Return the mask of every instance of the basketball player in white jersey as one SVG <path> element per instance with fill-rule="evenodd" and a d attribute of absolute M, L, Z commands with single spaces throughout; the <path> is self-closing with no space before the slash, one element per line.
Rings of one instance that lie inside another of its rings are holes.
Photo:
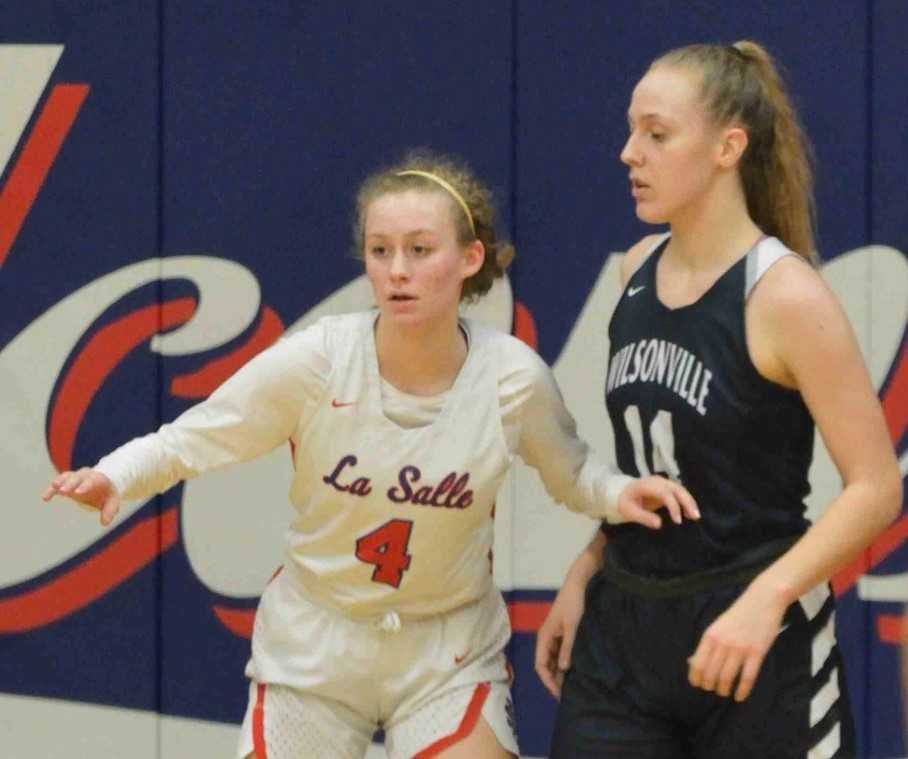
<path fill-rule="evenodd" d="M 61 473 L 44 494 L 45 500 L 58 493 L 99 508 L 103 525 L 115 517 L 120 498 L 143 498 L 203 472 L 261 455 L 289 441 L 293 444 L 295 473 L 289 497 L 297 512 L 288 534 L 283 568 L 263 594 L 256 617 L 249 664 L 250 698 L 237 755 L 262 759 L 363 756 L 377 727 L 383 727 L 389 756 L 491 759 L 518 755 L 504 650 L 510 634 L 507 611 L 491 576 L 492 516 L 496 493 L 515 453 L 537 469 L 553 497 L 570 508 L 610 522 L 644 521 L 665 504 L 674 519 L 697 518 L 696 505 L 681 486 L 659 477 L 630 478 L 599 462 L 577 435 L 547 365 L 519 340 L 458 316 L 460 301 L 486 293 L 513 253 L 496 239 L 489 193 L 465 168 L 428 154 L 414 154 L 400 165 L 367 178 L 357 198 L 357 247 L 362 253 L 378 307 L 376 311 L 326 318 L 258 355 L 202 403 L 153 434 L 128 442 L 90 469 Z"/>
<path fill-rule="evenodd" d="M 843 310 L 814 268 L 811 175 L 803 134 L 769 55 L 756 43 L 740 42 L 732 46 L 696 45 L 671 51 L 654 62 L 634 90 L 628 114 L 630 133 L 620 158 L 628 167 L 638 218 L 670 227 L 670 234 L 645 238 L 622 260 L 624 290 L 611 321 L 606 401 L 614 428 L 619 467 L 627 474 L 664 471 L 684 484 L 697 500 L 701 520 L 645 526 L 606 524 L 573 568 L 538 637 L 536 667 L 549 689 L 561 695 L 552 758 L 690 759 L 819 759 L 855 757 L 852 723 L 834 631 L 834 605 L 825 581 L 869 545 L 900 511 L 902 482 L 878 400 Z M 815 422 L 842 476 L 844 488 L 812 526 L 804 515 Z"/>

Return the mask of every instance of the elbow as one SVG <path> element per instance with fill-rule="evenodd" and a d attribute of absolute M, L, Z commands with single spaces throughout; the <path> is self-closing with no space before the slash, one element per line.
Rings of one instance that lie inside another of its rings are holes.
<path fill-rule="evenodd" d="M 904 488 L 902 475 L 897 465 L 892 468 L 881 484 L 882 486 L 882 501 L 885 505 L 884 510 L 887 525 L 894 521 L 901 513 L 904 497 Z"/>
<path fill-rule="evenodd" d="M 875 505 L 875 515 L 879 521 L 879 531 L 886 530 L 900 515 L 902 508 L 904 494 L 902 476 L 897 465 L 894 461 L 893 465 L 882 472 L 877 472 L 873 479 L 867 482 L 868 494 L 872 500 L 867 502 Z"/>

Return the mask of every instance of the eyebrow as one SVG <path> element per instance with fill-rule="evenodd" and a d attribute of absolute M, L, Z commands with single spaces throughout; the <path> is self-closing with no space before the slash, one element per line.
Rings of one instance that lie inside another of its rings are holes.
<path fill-rule="evenodd" d="M 658 120 L 668 120 L 667 117 L 657 112 L 649 112 L 640 116 L 639 121 L 646 121 L 655 119 Z M 630 124 L 633 120 L 630 112 L 627 112 L 627 119 Z"/>

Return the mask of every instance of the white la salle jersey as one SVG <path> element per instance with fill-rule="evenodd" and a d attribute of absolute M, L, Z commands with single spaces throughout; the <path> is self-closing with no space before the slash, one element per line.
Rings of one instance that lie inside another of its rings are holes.
<path fill-rule="evenodd" d="M 285 574 L 306 597 L 359 617 L 391 612 L 419 617 L 444 612 L 483 597 L 492 584 L 488 555 L 492 544 L 492 512 L 495 496 L 514 454 L 536 469 L 552 498 L 572 509 L 598 519 L 614 514 L 617 496 L 630 479 L 598 459 L 578 435 L 549 368 L 534 351 L 513 337 L 467 319 L 461 322 L 469 343 L 468 355 L 451 389 L 442 397 L 423 401 L 399 393 L 385 411 L 373 333 L 376 311 L 324 318 L 307 329 L 279 341 L 247 363 L 205 400 L 153 433 L 127 442 L 96 464 L 126 500 L 145 498 L 203 473 L 256 458 L 291 441 L 296 466 L 289 495 L 296 514 L 287 535 Z"/>
<path fill-rule="evenodd" d="M 325 331 L 326 351 L 333 357 L 323 396 L 295 441 L 295 467 L 310 476 L 294 478 L 290 500 L 300 506 L 288 537 L 286 569 L 309 596 L 357 615 L 385 612 L 425 615 L 452 609 L 482 597 L 492 583 L 489 555 L 492 543 L 492 514 L 495 498 L 511 460 L 499 408 L 496 336 L 506 337 L 468 321 L 470 347 L 467 358 L 433 423 L 407 430 L 385 416 L 373 333 L 374 313 L 332 318 Z"/>

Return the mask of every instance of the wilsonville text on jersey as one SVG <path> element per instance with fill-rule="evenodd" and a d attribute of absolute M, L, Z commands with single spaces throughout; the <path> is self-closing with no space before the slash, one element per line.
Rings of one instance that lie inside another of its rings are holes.
<path fill-rule="evenodd" d="M 709 392 L 709 386 L 713 375 L 694 354 L 670 341 L 658 339 L 643 339 L 624 347 L 615 353 L 610 363 L 606 387 L 606 395 L 615 389 L 636 382 L 655 382 L 665 386 L 685 400 L 702 415 L 707 414 L 706 402 Z"/>

